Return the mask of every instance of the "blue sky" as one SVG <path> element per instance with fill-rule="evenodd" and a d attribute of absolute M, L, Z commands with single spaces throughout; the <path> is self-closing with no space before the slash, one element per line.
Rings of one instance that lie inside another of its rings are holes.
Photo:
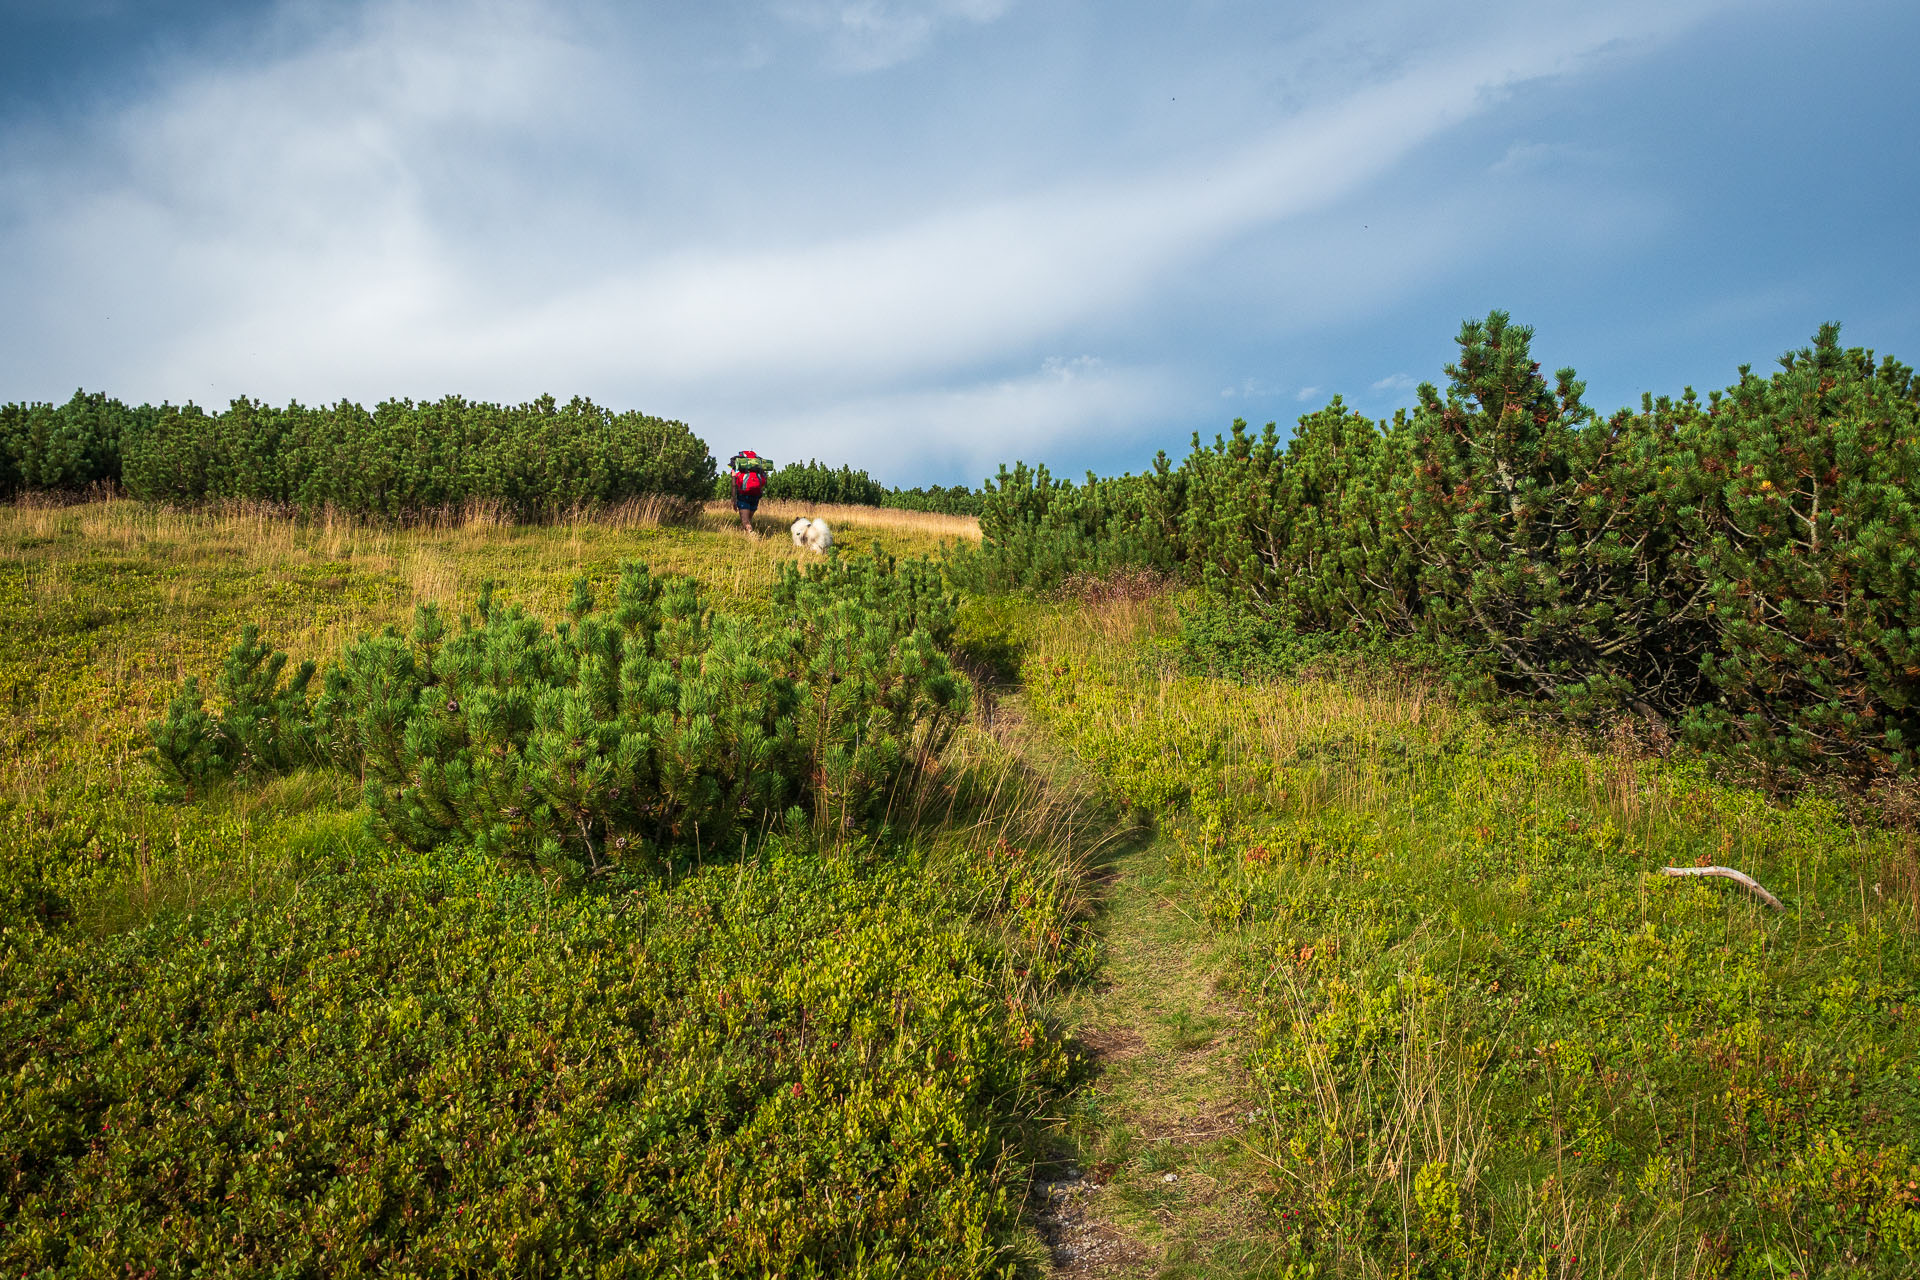
<path fill-rule="evenodd" d="M 1240 417 L 1286 423 L 1334 395 L 1384 415 L 1441 372 L 1460 320 L 1499 306 L 1535 328 L 1542 361 L 1577 366 L 1603 410 L 1655 393 L 1723 385 L 1839 319 L 1849 341 L 1920 361 L 1920 5 L 1869 0 L 1806 4 L 1696 0 L 1442 5 L 1376 0 L 1319 5 L 1038 0 L 755 0 L 749 3 L 182 3 L 177 0 L 0 0 L 0 399 L 62 399 L 80 384 L 132 399 L 528 398 L 549 391 L 685 419 L 715 447 L 854 463 L 893 483 L 973 482 L 1017 456 L 1065 471 L 1134 469 Z"/>

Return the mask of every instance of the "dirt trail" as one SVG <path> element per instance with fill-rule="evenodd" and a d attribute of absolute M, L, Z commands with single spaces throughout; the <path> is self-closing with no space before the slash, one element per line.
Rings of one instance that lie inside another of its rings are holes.
<path fill-rule="evenodd" d="M 1095 1076 L 1077 1097 L 1062 1126 L 1060 1163 L 1040 1172 L 1038 1221 L 1059 1277 L 1244 1275 L 1274 1257 L 1261 1196 L 1267 1187 L 1263 1164 L 1247 1149 L 1242 1136 L 1261 1116 L 1259 1092 L 1245 1070 L 1249 1033 L 1245 1011 L 1217 984 L 1227 960 L 1166 867 L 1166 848 L 1156 844 L 1123 853 L 1107 871 L 1102 925 L 1108 957 L 1101 985 L 1074 998 L 1064 1011 L 1068 1026 L 1092 1060 Z"/>

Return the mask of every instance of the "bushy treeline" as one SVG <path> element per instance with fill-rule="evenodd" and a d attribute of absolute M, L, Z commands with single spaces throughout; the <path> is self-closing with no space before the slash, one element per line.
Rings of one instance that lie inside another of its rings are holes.
<path fill-rule="evenodd" d="M 784 570 L 774 592 L 779 621 L 770 628 L 712 615 L 693 579 L 655 577 L 641 563 L 625 566 L 609 611 L 600 611 L 584 580 L 577 585 L 568 621 L 553 627 L 483 592 L 476 612 L 452 623 L 430 604 L 418 609 L 412 630 L 364 637 L 321 673 L 308 662 L 290 675 L 249 627 L 216 681 L 220 712 L 211 714 L 194 679 L 150 729 L 156 761 L 169 782 L 185 792 L 235 772 L 260 776 L 327 761 L 362 779 L 373 826 L 391 844 L 421 850 L 454 844 L 565 878 L 656 868 L 777 828 L 858 831 L 883 816 L 896 788 L 937 753 L 965 713 L 969 688 L 945 657 L 956 603 L 933 564 L 876 556 Z"/>
<path fill-rule="evenodd" d="M 960 562 L 960 573 L 982 587 L 1049 589 L 1075 574 L 1100 574 L 1133 566 L 1172 571 L 1182 555 L 1176 526 L 1169 520 L 1164 476 L 1130 475 L 1102 479 L 1089 472 L 1083 485 L 1052 477 L 1044 464 L 1032 469 L 1020 461 L 1010 470 L 1002 464 L 996 477 L 986 482 L 980 514 L 982 546 L 978 557 Z"/>
<path fill-rule="evenodd" d="M 165 409 L 147 405 L 132 407 L 101 393 L 78 392 L 64 405 L 37 402 L 0 404 L 0 499 L 25 491 L 79 492 L 101 484 L 117 484 L 121 481 L 123 444 L 141 438 L 153 428 Z"/>
<path fill-rule="evenodd" d="M 815 503 L 870 506 L 956 515 L 979 515 L 982 494 L 963 485 L 917 487 L 910 489 L 890 488 L 865 471 L 844 464 L 836 468 L 814 459 L 803 463 L 790 463 L 769 474 L 763 496 L 768 499 Z M 716 479 L 713 491 L 715 498 L 731 498 L 731 478 L 723 474 Z"/>
<path fill-rule="evenodd" d="M 330 407 L 274 406 L 241 397 L 222 412 L 172 405 L 130 407 L 102 395 L 80 392 L 64 406 L 16 403 L 0 406 L 0 497 L 26 490 L 80 491 L 97 484 L 119 485 L 137 499 L 181 503 L 222 500 L 258 501 L 308 511 L 331 507 L 353 514 L 400 519 L 475 502 L 495 503 L 510 517 L 527 521 L 649 494 L 696 500 L 706 493 L 716 470 L 706 446 L 683 424 L 629 411 L 617 413 L 579 397 L 562 405 L 549 396 L 514 407 L 450 397 L 431 403 L 389 399 L 369 409 L 345 400 Z"/>
<path fill-rule="evenodd" d="M 963 485 L 943 486 L 934 485 L 909 489 L 890 488 L 881 502 L 882 506 L 895 509 L 961 516 L 980 516 L 984 503 L 984 492 Z"/>
<path fill-rule="evenodd" d="M 1573 369 L 1545 379 L 1530 354 L 1531 332 L 1498 312 L 1463 327 L 1445 389 L 1422 385 L 1415 409 L 1376 423 L 1335 400 L 1281 440 L 1273 424 L 1257 435 L 1241 423 L 1173 468 L 1163 455 L 1153 474 L 1066 486 L 1019 467 L 991 488 L 983 518 L 982 576 L 1008 585 L 1045 586 L 1076 568 L 1139 563 L 1178 571 L 1281 645 L 1418 642 L 1468 676 L 1584 717 L 1633 708 L 1665 718 L 1700 745 L 1742 747 L 1777 765 L 1835 764 L 1867 773 L 1914 766 L 1920 711 L 1920 385 L 1907 365 L 1840 345 L 1837 326 L 1823 326 L 1811 347 L 1786 355 L 1771 378 L 1742 368 L 1738 382 L 1701 400 L 1690 391 L 1603 418 L 1587 406 Z"/>
<path fill-rule="evenodd" d="M 873 506 L 880 506 L 887 492 L 886 487 L 863 470 L 844 465 L 834 468 L 816 460 L 803 463 L 791 463 L 778 469 L 769 477 L 766 496 L 773 499 L 807 502 Z"/>

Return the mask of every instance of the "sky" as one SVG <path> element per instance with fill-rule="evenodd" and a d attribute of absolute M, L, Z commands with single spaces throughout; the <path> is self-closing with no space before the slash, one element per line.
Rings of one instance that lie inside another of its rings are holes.
<path fill-rule="evenodd" d="M 1461 320 L 1499 308 L 1536 330 L 1536 358 L 1577 368 L 1602 411 L 1763 369 L 1834 319 L 1848 341 L 1920 363 L 1920 7 L 1909 0 L 1528 0 L 1524 3 L 956 0 L 185 3 L 181 0 L 0 0 L 0 400 L 63 400 L 78 386 L 135 401 L 529 399 L 548 392 L 687 421 L 715 451 L 854 464 L 895 485 L 974 483 L 1017 458 L 1069 473 L 1138 470 L 1242 419 L 1286 425 L 1335 396 L 1376 417 L 1412 403 L 1418 382 L 1441 381 Z"/>

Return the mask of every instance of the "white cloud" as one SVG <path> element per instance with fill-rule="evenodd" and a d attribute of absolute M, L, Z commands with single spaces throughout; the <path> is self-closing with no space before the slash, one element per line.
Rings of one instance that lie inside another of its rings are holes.
<path fill-rule="evenodd" d="M 1602 158 L 1602 153 L 1596 150 L 1562 143 L 1530 142 L 1516 141 L 1510 145 L 1500 160 L 1489 166 L 1488 171 L 1494 174 L 1511 174 L 1540 172 L 1565 166 L 1587 166 Z"/>
<path fill-rule="evenodd" d="M 1168 411 L 1164 377 L 1066 356 L 1011 381 L 978 372 L 1032 366 L 1041 351 L 1089 342 L 1145 311 L 1193 266 L 1257 234 L 1292 262 L 1294 297 L 1339 292 L 1352 268 L 1311 221 L 1524 79 L 1574 69 L 1630 32 L 1648 39 L 1702 11 L 1679 6 L 1558 7 L 1519 25 L 1494 14 L 1445 43 L 1379 62 L 1379 76 L 1224 145 L 1067 164 L 1048 180 L 904 214 L 891 201 L 915 176 L 876 168 L 841 202 L 877 210 L 829 235 L 796 235 L 782 215 L 808 194 L 755 182 L 747 144 L 686 157 L 671 150 L 690 129 L 630 66 L 631 52 L 534 4 L 370 3 L 325 36 L 177 69 L 159 92 L 110 110 L 83 141 L 17 133 L 0 143 L 0 271 L 17 303 L 0 318 L 0 375 L 107 386 L 126 396 L 219 399 L 244 391 L 273 399 L 444 393 L 517 398 L 553 388 L 685 416 L 716 432 L 754 423 L 846 441 L 847 456 L 941 450 L 972 465 Z M 1009 8 L 996 0 L 789 4 L 780 13 L 879 66 L 919 54 L 944 26 L 991 23 Z M 740 184 L 719 194 L 680 225 L 666 220 L 674 195 L 725 175 Z M 693 165 L 664 196 L 653 173 Z M 639 176 L 618 188 L 605 175 L 625 165 Z"/>
<path fill-rule="evenodd" d="M 1013 378 L 980 380 L 876 394 L 826 398 L 806 405 L 710 406 L 700 419 L 715 426 L 708 435 L 717 449 L 734 447 L 733 441 L 775 457 L 853 458 L 877 476 L 908 485 L 931 473 L 958 474 L 976 482 L 1001 462 L 1046 460 L 1047 451 L 1131 432 L 1165 420 L 1180 400 L 1177 386 L 1163 371 L 1150 368 L 1113 368 L 1100 361 L 1049 362 L 1035 373 Z"/>
<path fill-rule="evenodd" d="M 1271 399 L 1280 394 L 1280 389 L 1266 380 L 1256 377 L 1248 377 L 1236 386 L 1231 386 L 1223 389 L 1220 394 L 1222 399 L 1241 398 L 1253 400 Z"/>
<path fill-rule="evenodd" d="M 1296 393 L 1294 397 L 1297 402 L 1305 403 L 1320 394 L 1321 388 L 1317 386 L 1308 386 L 1300 388 Z"/>
<path fill-rule="evenodd" d="M 1132 305 L 1170 271 L 1236 235 L 1321 207 L 1377 175 L 1431 135 L 1483 108 L 1488 93 L 1518 78 L 1558 70 L 1617 34 L 1613 26 L 1575 19 L 1559 28 L 1484 42 L 1471 51 L 1441 50 L 1389 83 L 1303 114 L 1232 153 L 1141 174 L 1064 181 L 1048 189 L 798 247 L 717 251 L 696 247 L 608 266 L 592 282 L 554 289 L 548 301 L 489 316 L 458 296 L 444 297 L 446 357 L 492 363 L 541 349 L 581 379 L 599 380 L 615 369 L 651 383 L 732 378 L 748 368 L 765 377 L 907 376 L 988 359 L 1059 333 L 1098 314 Z M 216 332 L 197 360 L 233 346 L 234 334 Z M 398 335 L 369 332 L 369 345 L 391 350 Z"/>
<path fill-rule="evenodd" d="M 828 42 L 830 63 L 838 69 L 855 73 L 883 70 L 911 60 L 925 52 L 941 28 L 958 22 L 981 25 L 997 21 L 1011 6 L 1012 0 L 788 0 L 775 6 L 775 14 L 792 24 L 824 36 Z"/>
<path fill-rule="evenodd" d="M 1378 380 L 1371 385 L 1371 390 L 1375 392 L 1402 391 L 1411 389 L 1417 385 L 1417 380 L 1409 374 L 1403 373 L 1394 373 Z"/>

